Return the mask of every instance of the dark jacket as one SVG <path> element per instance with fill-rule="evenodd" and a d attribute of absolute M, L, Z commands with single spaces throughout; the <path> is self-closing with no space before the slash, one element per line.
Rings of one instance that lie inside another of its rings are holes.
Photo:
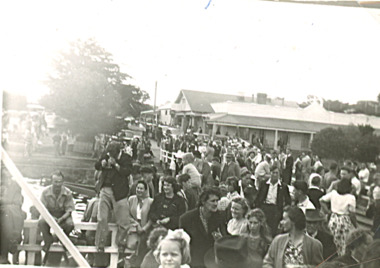
<path fill-rule="evenodd" d="M 151 205 L 149 213 L 149 217 L 154 225 L 157 220 L 161 220 L 169 216 L 170 221 L 164 225 L 165 228 L 173 230 L 178 228 L 179 224 L 179 217 L 186 212 L 186 204 L 184 198 L 183 198 L 176 194 L 173 195 L 175 196 L 171 199 L 166 198 L 163 192 L 155 197 Z"/>
<path fill-rule="evenodd" d="M 325 260 L 332 255 L 337 251 L 332 235 L 329 234 L 323 231 L 320 231 L 320 229 L 315 237 L 315 239 L 319 240 L 322 243 L 323 247 L 323 257 Z"/>
<path fill-rule="evenodd" d="M 282 212 L 284 207 L 291 204 L 291 199 L 288 186 L 284 183 L 280 182 L 277 187 L 278 187 L 277 192 L 277 197 L 276 204 L 279 211 Z M 257 197 L 255 203 L 256 203 L 256 207 L 260 208 L 265 202 L 268 192 L 269 188 L 269 184 L 268 181 L 262 181 L 260 185 Z"/>
<path fill-rule="evenodd" d="M 311 189 L 308 189 L 307 195 L 315 207 L 315 208 L 319 210 L 321 207 L 320 202 L 319 204 L 319 200 L 324 194 L 322 190 L 314 188 L 309 188 Z"/>
<path fill-rule="evenodd" d="M 211 168 L 212 176 L 215 183 L 216 178 L 218 177 L 220 181 L 221 177 L 221 164 L 217 162 L 213 162 Z"/>
<path fill-rule="evenodd" d="M 208 250 L 212 248 L 214 244 L 214 239 L 212 235 L 213 232 L 219 230 L 223 235 L 227 234 L 224 214 L 217 212 L 209 219 L 208 226 L 208 231 L 207 233 L 201 221 L 199 207 L 186 213 L 180 217 L 180 221 L 179 228 L 181 228 L 188 233 L 191 238 L 190 244 L 191 252 L 191 262 L 190 266 L 195 267 L 204 266 L 204 256 Z"/>
<path fill-rule="evenodd" d="M 223 166 L 221 174 L 221 181 L 224 182 L 229 177 L 234 176 L 239 179 L 240 179 L 240 168 L 238 164 L 236 162 L 232 161 L 232 162 L 228 164 L 226 162 Z"/>
<path fill-rule="evenodd" d="M 293 167 L 294 161 L 293 157 L 290 155 L 291 156 L 287 156 L 285 163 L 285 168 L 284 168 L 282 173 L 282 177 L 284 181 L 285 182 L 289 184 L 291 182 L 292 174 Z"/>
<path fill-rule="evenodd" d="M 95 164 L 95 169 L 101 172 L 100 177 L 96 184 L 95 188 L 98 193 L 102 187 L 106 179 L 109 179 L 111 181 L 111 185 L 114 195 L 116 202 L 124 198 L 127 198 L 129 194 L 129 176 L 132 171 L 132 158 L 129 154 L 122 153 L 120 159 L 116 159 L 117 164 L 119 164 L 120 168 L 118 171 L 114 166 L 110 169 L 104 168 L 102 167 L 101 163 L 103 159 L 107 159 L 107 155 L 105 153 Z"/>
<path fill-rule="evenodd" d="M 185 196 L 184 196 L 187 206 L 187 210 L 191 210 L 195 208 L 198 202 L 198 195 L 195 189 L 194 188 L 191 188 L 184 190 Z"/>

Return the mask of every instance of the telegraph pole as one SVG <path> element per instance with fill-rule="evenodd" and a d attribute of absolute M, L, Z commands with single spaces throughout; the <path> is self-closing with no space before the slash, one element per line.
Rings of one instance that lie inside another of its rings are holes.
<path fill-rule="evenodd" d="M 156 124 L 157 127 L 158 125 L 158 116 L 156 114 L 156 104 L 157 88 L 157 80 L 155 83 L 155 87 L 154 102 L 154 106 L 153 113 L 155 118 Z"/>

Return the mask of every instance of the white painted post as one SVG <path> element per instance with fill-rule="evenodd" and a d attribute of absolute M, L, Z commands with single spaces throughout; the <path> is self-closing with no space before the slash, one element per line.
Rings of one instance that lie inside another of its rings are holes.
<path fill-rule="evenodd" d="M 274 150 L 277 150 L 277 146 L 278 136 L 278 131 L 276 128 L 275 133 L 274 146 Z"/>
<path fill-rule="evenodd" d="M 81 267 L 91 267 L 88 263 L 78 250 L 69 239 L 51 215 L 46 208 L 41 202 L 33 193 L 25 181 L 24 178 L 11 159 L 4 149 L 1 146 L 1 152 L 2 160 L 5 165 L 7 169 L 13 177 L 13 178 L 19 185 L 25 193 L 31 200 L 33 204 L 37 209 L 49 225 L 54 231 L 60 240 L 73 257 L 77 263 Z"/>
<path fill-rule="evenodd" d="M 110 267 L 112 268 L 116 268 L 118 263 L 118 253 L 111 253 L 110 262 Z M 115 248 L 115 247 L 117 248 L 116 242 L 116 238 L 117 230 L 112 230 L 111 236 L 111 247 Z"/>

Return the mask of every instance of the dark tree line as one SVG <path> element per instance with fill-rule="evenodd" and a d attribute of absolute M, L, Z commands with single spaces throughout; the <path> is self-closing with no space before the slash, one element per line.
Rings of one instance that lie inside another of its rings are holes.
<path fill-rule="evenodd" d="M 369 125 L 362 125 L 356 126 L 352 125 L 352 126 L 336 128 L 326 128 L 322 130 L 315 135 L 311 145 L 311 148 L 314 153 L 325 158 L 331 158 L 339 160 L 350 159 L 362 162 L 374 162 L 380 153 L 380 137 L 374 134 L 374 129 Z"/>

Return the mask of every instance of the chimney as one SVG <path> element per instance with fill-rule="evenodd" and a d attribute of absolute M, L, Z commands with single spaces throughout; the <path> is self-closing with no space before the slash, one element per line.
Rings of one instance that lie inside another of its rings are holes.
<path fill-rule="evenodd" d="M 237 98 L 239 102 L 244 102 L 245 100 L 244 92 L 238 92 L 238 94 Z"/>
<path fill-rule="evenodd" d="M 260 104 L 266 104 L 267 102 L 267 94 L 263 93 L 257 93 L 257 103 Z"/>

